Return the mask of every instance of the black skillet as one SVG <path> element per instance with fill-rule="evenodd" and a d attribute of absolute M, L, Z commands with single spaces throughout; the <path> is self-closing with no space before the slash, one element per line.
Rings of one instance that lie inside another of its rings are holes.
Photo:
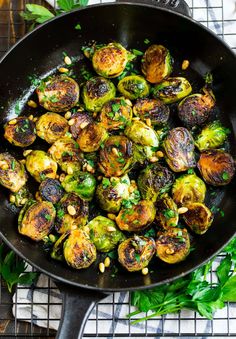
<path fill-rule="evenodd" d="M 169 48 L 176 61 L 177 69 L 181 70 L 179 62 L 185 59 L 190 60 L 191 68 L 186 74 L 193 84 L 203 85 L 199 79 L 209 70 L 213 75 L 214 81 L 214 90 L 221 116 L 225 124 L 233 131 L 231 137 L 231 154 L 236 155 L 236 144 L 235 140 L 236 130 L 236 57 L 227 45 L 210 31 L 187 16 L 189 12 L 187 6 L 184 1 L 149 1 L 139 0 L 135 2 L 124 2 L 91 6 L 59 17 L 43 25 L 25 37 L 5 55 L 0 64 L 0 114 L 1 136 L 3 122 L 14 116 L 13 109 L 18 99 L 25 95 L 21 102 L 27 101 L 27 95 L 30 84 L 28 76 L 34 74 L 40 76 L 57 67 L 62 61 L 62 54 L 64 50 L 71 56 L 78 56 L 82 45 L 91 40 L 102 42 L 119 41 L 130 48 L 145 49 L 144 39 L 148 38 L 151 42 L 160 43 Z M 102 274 L 98 273 L 98 262 L 86 270 L 76 271 L 61 263 L 50 259 L 42 249 L 42 244 L 32 242 L 18 234 L 17 230 L 16 213 L 10 206 L 8 202 L 8 192 L 1 187 L 0 194 L 0 233 L 3 240 L 20 256 L 30 263 L 38 270 L 48 275 L 57 281 L 64 297 L 62 319 L 58 339 L 74 339 L 82 335 L 85 322 L 95 303 L 106 296 L 106 293 L 139 289 L 156 286 L 173 280 L 188 273 L 215 255 L 234 235 L 236 231 L 235 213 L 236 209 L 235 181 L 225 189 L 218 190 L 215 198 L 209 204 L 219 206 L 225 213 L 225 218 L 217 216 L 212 227 L 206 234 L 195 238 L 195 249 L 185 261 L 178 265 L 168 266 L 154 260 L 152 267 L 153 272 L 146 276 L 136 273 L 130 274 L 120 269 L 114 278 L 111 269 Z M 5 150 L 7 146 L 15 155 L 19 150 L 11 149 L 1 138 L 0 151 Z M 74 30 L 75 25 L 79 22 L 82 27 L 82 31 Z"/>

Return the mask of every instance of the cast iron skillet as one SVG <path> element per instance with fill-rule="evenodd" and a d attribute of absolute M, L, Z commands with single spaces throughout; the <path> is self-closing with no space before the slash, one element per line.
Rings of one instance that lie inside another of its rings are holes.
<path fill-rule="evenodd" d="M 236 78 L 236 57 L 227 45 L 211 32 L 187 16 L 188 12 L 185 1 L 148 1 L 140 0 L 136 2 L 124 2 L 91 6 L 56 18 L 38 28 L 24 38 L 0 61 L 0 114 L 1 136 L 3 123 L 14 116 L 12 108 L 21 96 L 23 102 L 27 100 L 30 84 L 28 76 L 33 74 L 44 75 L 50 70 L 57 67 L 62 61 L 62 54 L 64 50 L 71 56 L 78 56 L 82 45 L 91 40 L 95 40 L 101 42 L 118 41 L 131 48 L 145 49 L 144 39 L 148 38 L 151 42 L 160 43 L 168 47 L 176 60 L 190 59 L 191 65 L 189 77 L 193 85 L 209 70 L 214 76 L 214 91 L 216 95 L 218 105 L 223 117 L 224 123 L 233 131 L 231 135 L 231 154 L 236 155 L 236 112 L 235 108 Z M 155 272 L 147 276 L 143 276 L 139 273 L 128 273 L 122 270 L 118 272 L 114 278 L 111 275 L 112 270 L 108 270 L 103 274 L 98 274 L 97 263 L 88 269 L 80 271 L 76 271 L 61 263 L 50 259 L 42 249 L 42 245 L 31 241 L 17 233 L 17 221 L 16 213 L 10 206 L 8 202 L 8 192 L 2 187 L 0 193 L 0 233 L 3 240 L 20 256 L 30 263 L 37 269 L 55 279 L 64 294 L 64 311 L 58 337 L 62 339 L 68 338 L 73 339 L 78 337 L 79 327 L 81 336 L 86 319 L 94 304 L 110 292 L 132 290 L 156 286 L 173 280 L 188 273 L 215 255 L 234 235 L 236 231 L 235 213 L 236 209 L 235 186 L 235 181 L 224 190 L 218 189 L 215 200 L 210 203 L 219 206 L 225 213 L 224 219 L 216 217 L 213 225 L 206 234 L 195 238 L 195 249 L 184 262 L 172 267 L 156 261 L 151 269 Z M 0 151 L 6 150 L 6 144 L 1 138 Z M 75 25 L 79 22 L 82 27 L 82 31 L 74 30 Z M 8 148 L 12 152 L 17 153 L 18 149 Z"/>

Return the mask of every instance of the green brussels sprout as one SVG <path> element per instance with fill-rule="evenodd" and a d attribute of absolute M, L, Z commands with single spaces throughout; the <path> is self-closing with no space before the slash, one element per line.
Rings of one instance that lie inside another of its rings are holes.
<path fill-rule="evenodd" d="M 88 111 L 97 112 L 99 112 L 104 104 L 115 97 L 116 93 L 116 89 L 114 85 L 110 80 L 100 77 L 94 77 L 87 81 L 83 88 L 82 95 L 83 100 L 85 107 Z"/>
<path fill-rule="evenodd" d="M 22 147 L 27 147 L 34 143 L 34 142 L 36 138 L 35 123 L 31 120 L 26 117 L 22 116 L 21 116 L 7 122 L 4 127 L 4 132 L 5 130 L 4 136 L 6 140 L 15 146 Z"/>
<path fill-rule="evenodd" d="M 54 204 L 55 204 L 62 198 L 64 194 L 64 190 L 61 184 L 58 180 L 49 178 L 46 178 L 46 179 L 42 181 L 39 187 L 40 196 L 41 196 L 43 200 L 48 201 Z"/>
<path fill-rule="evenodd" d="M 144 122 L 140 121 L 134 121 L 129 125 L 131 126 L 127 126 L 124 132 L 126 136 L 132 140 L 133 142 L 146 146 L 158 147 L 159 145 L 159 141 L 157 135 L 153 129 L 145 124 Z"/>
<path fill-rule="evenodd" d="M 7 152 L 3 153 L 0 153 L 0 184 L 8 189 L 12 192 L 18 192 L 25 184 L 27 180 L 27 175 L 23 164 L 17 161 L 12 155 Z"/>
<path fill-rule="evenodd" d="M 216 186 L 223 186 L 229 184 L 233 178 L 235 171 L 235 165 L 234 160 L 230 154 L 225 152 L 221 150 L 211 150 L 201 153 L 200 158 L 197 165 L 205 182 L 211 185 Z"/>
<path fill-rule="evenodd" d="M 139 190 L 143 199 L 146 199 L 151 201 L 154 202 L 156 201 L 159 195 L 169 190 L 169 189 L 173 183 L 174 179 L 174 176 L 172 172 L 167 168 L 156 163 L 154 164 L 148 165 L 144 170 L 140 172 L 137 183 L 138 185 Z"/>
<path fill-rule="evenodd" d="M 39 241 L 49 234 L 54 223 L 56 212 L 54 207 L 52 203 L 44 201 L 42 202 L 37 202 L 33 200 L 29 200 L 25 205 L 21 211 L 18 218 L 18 229 L 19 233 L 28 237 L 35 241 Z"/>
<path fill-rule="evenodd" d="M 175 172 L 180 172 L 185 171 L 196 166 L 196 163 L 194 153 L 194 141 L 190 133 L 186 128 L 182 127 L 178 127 L 169 131 L 169 132 L 163 143 L 163 145 L 166 155 L 166 161 L 171 169 Z"/>
<path fill-rule="evenodd" d="M 108 138 L 104 144 L 100 151 L 100 155 L 99 166 L 101 172 L 107 177 L 118 177 L 127 173 L 133 163 L 133 144 L 129 139 L 122 135 L 113 135 Z"/>
<path fill-rule="evenodd" d="M 217 148 L 223 144 L 227 138 L 227 137 L 230 132 L 231 131 L 227 128 L 223 127 L 220 121 L 215 121 L 211 123 L 204 127 L 200 133 L 196 138 L 195 143 L 196 147 L 201 151 Z"/>
<path fill-rule="evenodd" d="M 178 263 L 186 259 L 186 258 L 190 252 L 190 240 L 189 235 L 186 229 L 183 229 L 175 227 L 170 228 L 158 234 L 158 238 L 156 242 L 156 253 L 159 258 L 163 261 L 169 264 L 173 264 Z"/>
<path fill-rule="evenodd" d="M 146 98 L 144 99 L 138 99 L 133 107 L 133 113 L 143 121 L 146 122 L 148 118 L 149 119 L 150 119 L 152 125 L 157 126 L 165 124 L 168 121 L 170 112 L 169 107 L 164 104 L 161 100 L 157 99 L 154 99 Z"/>
<path fill-rule="evenodd" d="M 57 172 L 57 165 L 56 161 L 55 161 L 47 155 L 47 153 L 41 150 L 33 150 L 26 158 L 26 168 L 29 173 L 33 176 L 35 180 L 39 182 L 43 181 L 46 177 L 49 178 L 55 179 Z"/>
<path fill-rule="evenodd" d="M 76 193 L 80 198 L 87 201 L 91 201 L 95 192 L 96 186 L 96 180 L 93 175 L 88 172 L 81 172 L 79 171 L 72 175 L 67 175 L 62 183 L 62 185 L 65 190 L 65 191 L 69 193 L 72 192 Z"/>
<path fill-rule="evenodd" d="M 49 112 L 40 116 L 36 123 L 36 127 L 37 135 L 44 140 L 50 144 L 54 143 L 57 140 L 63 137 L 68 132 L 69 128 L 69 127 L 68 123 L 66 119 L 60 115 L 56 113 Z"/>
<path fill-rule="evenodd" d="M 114 249 L 117 245 L 117 244 L 125 239 L 125 237 L 121 231 L 117 228 L 115 222 L 105 217 L 101 216 L 97 216 L 86 225 L 89 229 L 89 233 L 91 241 L 93 242 L 97 250 L 101 252 L 108 252 Z"/>
<path fill-rule="evenodd" d="M 72 230 L 68 238 L 64 243 L 63 247 L 64 257 L 68 265 L 76 269 L 81 269 L 88 268 L 96 259 L 96 248 L 87 235 L 83 230 L 77 229 L 79 230 Z"/>
<path fill-rule="evenodd" d="M 195 202 L 203 202 L 205 198 L 206 192 L 206 186 L 202 179 L 200 179 L 194 172 L 193 174 L 189 174 L 183 175 L 176 179 L 172 187 L 172 195 L 173 199 L 177 205 L 182 206 L 187 206 L 187 204 Z"/>
<path fill-rule="evenodd" d="M 170 227 L 176 227 L 178 224 L 179 217 L 178 213 L 178 209 L 176 204 L 172 198 L 171 199 L 168 195 L 164 195 L 158 199 L 155 204 L 157 212 L 156 213 L 156 219 L 158 226 L 160 226 L 165 229 L 167 229 Z"/>
<path fill-rule="evenodd" d="M 122 266 L 130 272 L 140 271 L 145 267 L 147 267 L 152 258 L 155 253 L 156 245 L 155 247 L 155 242 L 152 238 L 141 236 L 134 235 L 134 236 L 124 241 L 119 245 L 118 250 L 118 259 Z"/>
<path fill-rule="evenodd" d="M 13 193 L 13 192 L 11 193 L 9 198 L 10 202 L 14 204 L 17 207 L 21 207 L 25 205 L 29 199 L 32 199 L 32 194 L 30 192 L 28 187 L 27 186 L 23 186 L 19 191 Z"/>
<path fill-rule="evenodd" d="M 143 200 L 134 205 L 130 208 L 123 207 L 116 218 L 116 222 L 119 228 L 124 231 L 133 232 L 138 232 L 143 230 L 149 226 L 154 220 L 155 218 L 156 210 L 154 204 L 150 201 L 147 200 Z"/>
<path fill-rule="evenodd" d="M 47 110 L 53 112 L 59 112 L 57 113 L 63 112 L 69 110 L 74 107 L 78 103 L 79 99 L 79 86 L 75 80 L 67 76 L 63 75 L 60 75 L 51 77 L 47 80 L 42 80 L 40 85 L 36 90 L 37 96 L 38 94 L 39 104 Z"/>
<path fill-rule="evenodd" d="M 153 88 L 153 97 L 159 99 L 165 103 L 165 104 L 169 104 L 174 103 L 182 99 L 187 96 L 192 92 L 192 88 L 191 85 L 187 79 L 182 77 L 171 77 L 173 78 L 169 78 L 158 84 Z"/>
<path fill-rule="evenodd" d="M 101 123 L 91 123 L 84 128 L 83 128 L 81 132 L 78 137 L 77 141 L 81 150 L 84 152 L 94 152 L 98 150 L 103 142 L 108 138 L 108 134 L 106 130 L 102 125 Z"/>
<path fill-rule="evenodd" d="M 91 116 L 88 113 L 84 112 L 76 112 L 78 113 L 74 113 L 71 117 L 71 121 L 72 119 L 74 124 L 70 125 L 70 131 L 72 135 L 72 137 L 76 140 L 80 134 L 83 129 L 91 123 L 93 122 L 93 120 Z"/>
<path fill-rule="evenodd" d="M 199 234 L 203 234 L 208 230 L 211 225 L 213 221 L 213 215 L 211 211 L 207 206 L 202 203 L 196 202 L 194 202 L 187 205 L 188 211 L 182 215 L 185 222 L 191 229 L 194 233 Z"/>
<path fill-rule="evenodd" d="M 142 60 L 142 71 L 145 76 L 146 79 L 151 83 L 156 84 L 154 83 L 159 83 L 165 78 L 169 76 L 172 71 L 172 59 L 169 50 L 164 47 L 165 46 L 159 45 L 151 45 L 146 51 Z"/>
<path fill-rule="evenodd" d="M 141 76 L 137 75 L 129 75 L 131 76 L 127 76 L 120 80 L 117 87 L 120 93 L 125 97 L 131 100 L 147 97 L 149 94 L 150 87 L 146 80 Z"/>

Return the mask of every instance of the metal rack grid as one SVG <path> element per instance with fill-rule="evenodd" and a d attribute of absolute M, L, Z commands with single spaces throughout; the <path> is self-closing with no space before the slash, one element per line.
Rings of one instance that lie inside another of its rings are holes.
<path fill-rule="evenodd" d="M 121 337 L 125 338 L 130 337 L 142 338 L 147 337 L 157 338 L 162 337 L 195 337 L 199 336 L 204 337 L 236 337 L 236 306 L 233 304 L 228 304 L 226 308 L 217 312 L 213 320 L 211 321 L 199 316 L 194 312 L 182 311 L 178 314 L 155 318 L 139 324 L 135 326 L 131 326 L 131 321 L 127 319 L 126 315 L 132 311 L 130 304 L 130 297 L 129 293 L 117 293 L 109 297 L 95 307 L 86 325 L 84 337 L 89 338 L 100 337 L 102 338 Z M 55 287 L 48 277 L 46 287 L 37 287 L 37 290 L 46 296 L 44 301 L 40 303 L 26 302 L 12 304 L 12 297 L 7 291 L 6 287 L 0 278 L 0 337 L 6 337 L 10 338 L 19 337 L 55 338 L 55 331 L 49 328 L 54 323 L 59 321 L 60 317 L 52 318 L 50 310 L 54 307 L 60 307 L 61 303 L 52 299 L 52 295 L 57 292 Z M 228 0 L 186 0 L 191 8 L 194 19 L 201 22 L 211 29 L 227 42 L 236 51 L 236 27 L 232 30 L 230 23 L 234 19 L 226 20 L 224 15 L 228 9 Z M 27 27 L 18 13 L 25 8 L 25 3 L 29 3 L 45 4 L 44 1 L 34 0 L 1 0 L 0 17 L 0 56 L 4 54 L 15 42 L 23 36 Z M 38 305 L 45 308 L 46 318 L 37 320 L 45 322 L 46 328 L 41 328 L 34 325 L 33 310 Z M 22 305 L 28 306 L 30 313 L 30 317 L 22 319 L 29 322 L 27 323 L 19 320 L 18 307 Z M 18 287 L 16 290 L 16 301 L 18 296 L 22 291 L 27 292 L 26 287 Z M 214 267 L 208 278 L 214 281 Z M 15 310 L 16 316 L 15 319 L 12 314 L 12 306 Z M 33 287 L 28 291 L 32 293 Z M 236 21 L 236 11 L 235 13 L 235 23 Z"/>

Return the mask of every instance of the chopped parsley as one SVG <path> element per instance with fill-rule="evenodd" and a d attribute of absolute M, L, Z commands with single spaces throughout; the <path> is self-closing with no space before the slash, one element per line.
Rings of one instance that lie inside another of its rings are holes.
<path fill-rule="evenodd" d="M 78 23 L 75 27 L 76 30 L 81 30 L 81 25 Z"/>
<path fill-rule="evenodd" d="M 147 38 L 145 38 L 144 41 L 145 44 L 149 44 L 150 42 L 151 41 Z"/>
<path fill-rule="evenodd" d="M 15 160 L 12 160 L 11 165 L 11 169 L 14 170 L 15 170 L 15 166 L 16 164 Z"/>
<path fill-rule="evenodd" d="M 49 214 L 45 214 L 45 218 L 47 221 L 51 221 L 51 215 Z"/>
<path fill-rule="evenodd" d="M 170 209 L 165 209 L 167 210 L 163 211 L 163 215 L 168 219 L 175 217 L 175 215 L 176 215 L 174 211 Z"/>
<path fill-rule="evenodd" d="M 65 214 L 63 210 L 61 209 L 60 208 L 57 212 L 57 215 L 59 219 L 63 218 L 64 214 Z"/>
<path fill-rule="evenodd" d="M 106 188 L 110 186 L 110 182 L 108 178 L 103 178 L 102 184 L 103 188 Z"/>
<path fill-rule="evenodd" d="M 132 53 L 137 56 L 142 56 L 144 53 L 141 51 L 136 49 L 132 49 Z"/>
<path fill-rule="evenodd" d="M 114 104 L 112 104 L 112 111 L 115 113 L 119 111 L 120 109 L 120 104 L 116 103 Z"/>
<path fill-rule="evenodd" d="M 223 172 L 222 175 L 222 179 L 226 181 L 229 179 L 229 173 L 227 172 Z"/>

